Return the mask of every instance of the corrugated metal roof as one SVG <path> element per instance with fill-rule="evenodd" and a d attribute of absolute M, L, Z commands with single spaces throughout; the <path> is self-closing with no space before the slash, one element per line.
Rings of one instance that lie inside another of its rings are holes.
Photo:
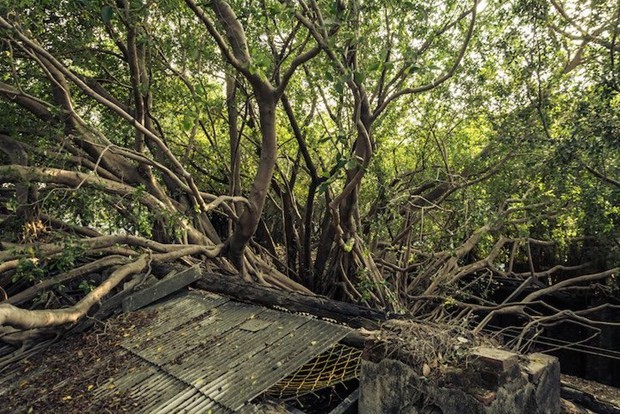
<path fill-rule="evenodd" d="M 120 343 L 127 350 L 131 368 L 102 384 L 95 392 L 95 398 L 104 398 L 119 391 L 137 403 L 135 413 L 211 413 L 252 412 L 251 400 L 313 358 L 328 349 L 350 332 L 349 328 L 295 314 L 287 313 L 232 301 L 217 295 L 196 291 L 138 312 L 151 316 L 147 324 L 137 329 L 134 335 Z"/>

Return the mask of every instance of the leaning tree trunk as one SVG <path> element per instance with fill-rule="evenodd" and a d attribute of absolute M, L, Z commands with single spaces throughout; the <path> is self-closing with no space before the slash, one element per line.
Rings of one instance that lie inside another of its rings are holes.
<path fill-rule="evenodd" d="M 255 89 L 259 109 L 260 127 L 262 138 L 261 150 L 258 169 L 250 190 L 248 197 L 249 204 L 244 209 L 239 218 L 238 224 L 228 243 L 228 256 L 237 269 L 243 273 L 245 268 L 243 254 L 246 246 L 257 229 L 277 159 L 276 114 L 276 106 L 277 100 L 272 88 L 262 85 Z"/>

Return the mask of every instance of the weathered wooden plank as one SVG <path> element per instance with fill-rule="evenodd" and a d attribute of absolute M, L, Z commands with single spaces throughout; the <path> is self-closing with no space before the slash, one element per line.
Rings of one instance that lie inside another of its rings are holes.
<path fill-rule="evenodd" d="M 589 410 L 602 414 L 620 414 L 620 407 L 615 406 L 611 403 L 606 401 L 602 401 L 596 398 L 597 397 L 588 392 L 574 388 L 572 385 L 562 382 L 561 387 L 561 397 L 565 399 L 573 402 Z"/>
<path fill-rule="evenodd" d="M 357 412 L 357 410 L 354 406 L 358 403 L 360 392 L 359 388 L 357 388 L 336 407 L 328 414 L 345 414 Z"/>
<path fill-rule="evenodd" d="M 122 305 L 125 312 L 135 311 L 171 294 L 185 287 L 198 280 L 201 276 L 201 272 L 199 266 L 195 266 L 163 280 L 152 286 L 143 290 L 139 291 L 132 295 L 124 299 Z"/>

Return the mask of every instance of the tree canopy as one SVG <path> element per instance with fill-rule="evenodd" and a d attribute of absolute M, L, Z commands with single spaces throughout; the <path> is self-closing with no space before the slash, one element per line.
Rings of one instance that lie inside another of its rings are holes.
<path fill-rule="evenodd" d="M 0 324 L 23 330 L 73 322 L 132 275 L 148 273 L 153 263 L 175 261 L 190 264 L 199 261 L 212 270 L 262 284 L 335 298 L 439 321 L 453 321 L 481 331 L 495 314 L 517 314 L 528 329 L 567 320 L 597 328 L 587 310 L 560 309 L 544 301 L 555 292 L 584 289 L 601 296 L 602 306 L 615 306 L 605 298 L 617 297 L 620 256 L 620 41 L 620 9 L 617 3 L 600 1 L 518 0 L 511 1 L 241 0 L 81 0 L 77 1 L 5 0 L 0 1 L 0 224 L 0 286 L 6 297 L 0 308 Z"/>

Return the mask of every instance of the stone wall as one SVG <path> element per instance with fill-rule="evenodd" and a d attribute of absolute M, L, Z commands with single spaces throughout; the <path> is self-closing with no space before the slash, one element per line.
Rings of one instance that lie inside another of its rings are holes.
<path fill-rule="evenodd" d="M 559 363 L 556 358 L 542 354 L 533 354 L 525 356 L 493 348 L 476 348 L 472 353 L 466 368 L 458 369 L 443 369 L 440 374 L 427 377 L 421 376 L 411 367 L 397 360 L 384 359 L 379 362 L 363 361 L 360 382 L 359 414 L 537 414 L 556 414 L 560 412 L 560 374 Z"/>

